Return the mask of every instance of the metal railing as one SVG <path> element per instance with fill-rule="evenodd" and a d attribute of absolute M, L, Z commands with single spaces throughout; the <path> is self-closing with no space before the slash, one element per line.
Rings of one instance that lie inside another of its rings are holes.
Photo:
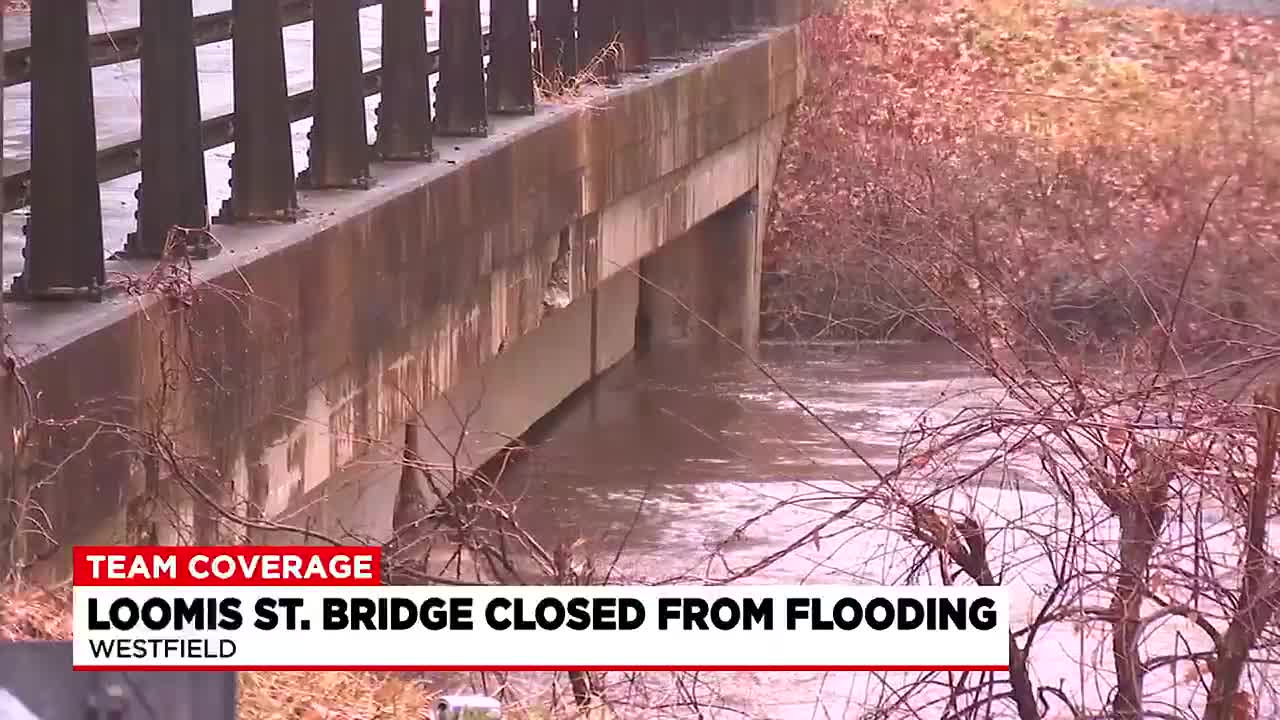
<path fill-rule="evenodd" d="M 3 210 L 28 207 L 22 272 L 14 278 L 9 298 L 33 300 L 70 295 L 99 299 L 107 274 L 99 183 L 141 172 L 135 228 L 117 257 L 158 259 L 174 253 L 204 259 L 218 252 L 210 234 L 204 151 L 234 142 L 229 195 L 213 222 L 293 221 L 299 209 L 297 188 L 368 188 L 372 161 L 431 162 L 434 136 L 485 136 L 490 115 L 535 113 L 534 74 L 574 76 L 587 59 L 598 59 L 601 82 L 616 82 L 619 73 L 642 71 L 656 58 L 676 56 L 723 35 L 777 22 L 795 0 L 540 0 L 531 24 L 528 0 L 490 0 L 490 30 L 482 33 L 480 0 L 439 0 L 439 50 L 428 50 L 424 0 L 233 0 L 229 11 L 195 17 L 191 0 L 140 0 L 140 26 L 91 35 L 85 0 L 42 0 L 31 4 L 31 44 L 4 51 L 4 86 L 30 83 L 30 160 L 4 163 Z M 91 68 L 134 60 L 141 62 L 141 133 L 98 149 Z M 202 119 L 195 48 L 224 40 L 232 40 L 233 113 Z M 313 87 L 291 95 L 286 81 L 283 28 L 313 21 Z M 381 4 L 382 65 L 365 71 L 359 29 L 359 9 Z M 312 117 L 307 169 L 295 174 L 291 122 Z M 368 142 L 365 98 L 380 94 L 373 145 Z M 439 73 L 433 113 L 428 76 Z"/>

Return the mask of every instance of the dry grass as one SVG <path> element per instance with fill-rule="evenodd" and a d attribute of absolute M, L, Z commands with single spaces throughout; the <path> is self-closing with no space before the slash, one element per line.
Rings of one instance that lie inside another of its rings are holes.
<path fill-rule="evenodd" d="M 1274 141 L 1280 131 L 1280 25 L 1274 19 L 1206 17 L 1158 9 L 1097 9 L 1059 0 L 978 0 L 971 2 L 944 2 L 929 23 L 929 38 L 956 37 L 958 54 L 944 82 L 973 90 L 975 101 L 989 106 L 991 127 L 1005 128 L 1012 119 L 1015 128 L 1049 141 L 1053 150 L 1073 150 L 1099 143 L 1142 148 L 1153 142 L 1165 148 L 1195 142 L 1211 133 L 1222 146 L 1257 144 L 1273 158 L 1280 154 Z"/>
<path fill-rule="evenodd" d="M 389 674 L 358 672 L 255 672 L 241 674 L 239 717 L 243 720 L 417 720 L 431 717 L 434 697 L 415 682 Z"/>
<path fill-rule="evenodd" d="M 66 589 L 53 590 L 34 590 L 0 595 L 0 641 L 10 642 L 25 640 L 38 640 L 45 641 L 70 639 L 72 633 L 70 592 Z"/>
<path fill-rule="evenodd" d="M 597 94 L 597 88 L 606 83 L 608 63 L 618 63 L 622 57 L 623 49 L 619 42 L 614 41 L 600 51 L 574 75 L 567 76 L 557 67 L 545 72 L 535 66 L 534 76 L 536 100 L 541 104 L 564 105 L 580 104 Z"/>

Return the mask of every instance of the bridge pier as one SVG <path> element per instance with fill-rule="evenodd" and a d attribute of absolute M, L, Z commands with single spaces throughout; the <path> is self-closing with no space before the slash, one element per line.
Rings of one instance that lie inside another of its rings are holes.
<path fill-rule="evenodd" d="M 636 327 L 638 349 L 645 352 L 674 344 L 691 344 L 699 347 L 736 349 L 735 345 L 750 351 L 758 344 L 759 290 L 752 277 L 758 267 L 762 244 L 758 232 L 758 190 L 753 190 L 694 227 L 688 233 L 640 261 L 641 289 Z"/>

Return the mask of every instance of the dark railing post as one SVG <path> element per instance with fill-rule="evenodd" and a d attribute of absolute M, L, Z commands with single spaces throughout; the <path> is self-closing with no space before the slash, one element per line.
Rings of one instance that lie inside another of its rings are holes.
<path fill-rule="evenodd" d="M 128 237 L 122 256 L 141 258 L 162 258 L 167 250 L 195 257 L 209 257 L 219 249 L 208 234 L 207 186 L 201 123 L 201 114 L 191 0 L 141 0 L 142 137 L 142 180 L 138 192 L 138 229 Z"/>
<path fill-rule="evenodd" d="M 669 11 L 670 15 L 667 21 L 667 40 L 673 55 L 681 55 L 699 45 L 692 35 L 692 10 L 689 5 L 672 1 Z"/>
<path fill-rule="evenodd" d="M 423 0 L 382 0 L 382 92 L 377 114 L 377 130 L 376 151 L 381 159 L 399 161 L 427 161 L 434 157 L 429 95 L 428 56 Z"/>
<path fill-rule="evenodd" d="M 358 0 L 320 0 L 313 5 L 314 118 L 310 134 L 309 167 L 299 176 L 299 185 L 312 188 L 367 188 L 369 184 L 369 152 L 363 83 L 363 67 Z"/>
<path fill-rule="evenodd" d="M 709 11 L 707 29 L 710 37 L 719 38 L 728 35 L 733 30 L 732 7 L 733 0 L 708 0 Z"/>
<path fill-rule="evenodd" d="M 615 44 L 618 38 L 618 8 L 616 0 L 578 0 L 578 11 L 579 49 L 581 65 L 606 84 L 618 84 L 619 55 L 618 48 Z"/>
<path fill-rule="evenodd" d="M 23 273 L 12 282 L 15 297 L 37 298 L 61 291 L 87 291 L 97 299 L 106 278 L 99 189 L 96 172 L 96 130 L 88 39 L 88 5 L 82 0 L 47 0 L 31 4 L 32 73 L 31 88 L 31 192 Z"/>
<path fill-rule="evenodd" d="M 705 41 L 706 32 L 705 23 L 707 13 L 705 1 L 701 3 L 688 3 L 682 4 L 680 18 L 681 23 L 682 45 L 690 49 L 700 49 Z"/>
<path fill-rule="evenodd" d="M 488 134 L 482 30 L 479 0 L 440 0 L 439 21 L 441 45 L 440 58 L 440 75 L 437 87 L 436 135 L 482 137 Z"/>
<path fill-rule="evenodd" d="M 648 68 L 651 59 L 650 54 L 648 19 L 650 8 L 648 0 L 637 0 L 624 5 L 619 12 L 620 38 L 622 49 L 621 68 L 628 72 L 640 72 Z"/>
<path fill-rule="evenodd" d="M 491 33 L 491 55 L 488 68 L 488 100 L 490 113 L 533 114 L 535 105 L 533 77 L 531 28 L 528 10 L 528 0 L 491 0 L 490 7 Z"/>
<path fill-rule="evenodd" d="M 649 0 L 652 7 L 648 15 L 648 31 L 650 42 L 650 53 L 653 58 L 672 58 L 679 54 L 679 26 L 677 14 L 677 7 L 680 0 Z M 750 3 L 755 0 L 745 0 Z"/>
<path fill-rule="evenodd" d="M 773 25 L 776 20 L 776 7 L 775 0 L 754 0 L 754 24 L 759 27 L 767 27 Z"/>
<path fill-rule="evenodd" d="M 562 82 L 576 75 L 579 70 L 578 53 L 573 6 L 573 0 L 538 0 L 537 10 L 539 71 L 544 79 L 554 85 Z"/>
<path fill-rule="evenodd" d="M 755 0 L 729 0 L 731 22 L 733 31 L 749 31 L 755 24 L 754 18 L 755 14 L 754 10 Z"/>
<path fill-rule="evenodd" d="M 283 43 L 281 9 L 278 0 L 232 0 L 233 15 L 234 151 L 232 162 L 231 196 L 224 204 L 218 221 L 223 223 L 266 220 L 294 220 L 298 211 Z"/>

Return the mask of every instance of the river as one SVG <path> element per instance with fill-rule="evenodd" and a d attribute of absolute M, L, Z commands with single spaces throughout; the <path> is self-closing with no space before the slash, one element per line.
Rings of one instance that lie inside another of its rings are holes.
<path fill-rule="evenodd" d="M 850 486 L 875 481 L 867 467 L 784 393 L 785 387 L 855 445 L 872 464 L 894 468 L 904 435 L 924 409 L 954 413 L 987 384 L 975 378 L 966 364 L 945 346 L 766 346 L 762 356 L 777 385 L 743 358 L 707 358 L 680 351 L 630 358 L 530 432 L 531 453 L 507 469 L 501 483 L 510 495 L 520 495 L 519 516 L 522 524 L 546 544 L 588 538 L 586 554 L 597 559 L 604 573 L 618 556 L 614 581 L 718 576 L 750 566 L 805 533 L 816 517 L 846 504 L 839 498 Z M 794 673 L 707 676 L 700 694 L 710 716 L 733 717 L 739 708 L 751 716 L 807 720 L 817 717 L 854 717 L 874 703 L 866 675 Z M 752 583 L 878 583 L 897 573 L 893 553 L 882 553 L 877 563 L 859 546 L 837 539 L 829 545 L 805 548 L 743 580 Z M 739 527 L 767 513 L 768 517 L 744 532 Z M 779 511 L 777 505 L 792 499 L 803 503 Z"/>
<path fill-rule="evenodd" d="M 707 554 L 710 546 L 731 536 L 739 525 L 786 498 L 875 481 L 869 469 L 782 391 L 784 387 L 856 446 L 873 465 L 894 468 L 903 436 L 923 409 L 933 406 L 943 412 L 986 384 L 975 379 L 968 366 L 947 347 L 901 344 L 863 346 L 766 346 L 763 361 L 777 380 L 776 386 L 745 359 L 702 359 L 680 351 L 631 358 L 535 428 L 527 439 L 534 449 L 527 459 L 506 470 L 503 484 L 510 494 L 524 495 L 523 518 L 546 541 L 592 537 L 596 552 L 610 551 L 627 535 L 623 558 L 628 571 L 653 576 L 669 573 L 680 561 Z M 767 524 L 735 538 L 727 557 L 746 560 L 786 536 L 779 525 Z M 812 554 L 772 567 L 758 580 L 791 580 L 814 571 Z M 848 577 L 828 569 L 816 574 L 836 582 Z M 700 577 L 704 572 L 691 565 L 684 569 Z"/>
<path fill-rule="evenodd" d="M 544 545 L 582 541 L 581 555 L 596 564 L 595 582 L 696 582 L 737 577 L 746 584 L 869 584 L 938 583 L 937 570 L 915 571 L 920 545 L 904 538 L 902 517 L 881 504 L 861 508 L 813 542 L 813 528 L 877 485 L 877 473 L 911 464 L 925 446 L 918 429 L 1015 406 L 994 382 L 978 376 L 957 352 L 936 343 L 814 346 L 765 345 L 759 367 L 742 357 L 714 358 L 679 350 L 628 359 L 592 386 L 578 393 L 527 435 L 528 450 L 502 472 L 500 485 L 508 498 L 518 498 L 517 520 Z M 1038 457 L 1004 450 L 995 438 L 968 445 L 963 452 L 932 460 L 895 481 L 906 497 L 918 498 L 995 458 L 975 480 L 935 496 L 935 504 L 968 510 L 987 528 L 992 568 L 1013 594 L 1012 625 L 1020 628 L 1034 617 L 1052 581 L 1041 542 L 1058 543 L 1071 531 L 1094 539 L 1076 568 L 1085 573 L 1110 569 L 1116 531 L 1108 513 L 1085 491 L 1070 501 L 1045 489 Z M 915 674 L 763 673 L 698 676 L 701 717 L 801 719 L 862 717 L 920 678 Z M 1109 688 L 1110 647 L 1105 625 L 1091 631 L 1065 621 L 1044 627 L 1031 652 L 1037 682 L 1061 688 L 1090 708 L 1102 708 Z M 1172 714 L 1203 698 L 1184 663 L 1153 672 L 1147 679 L 1150 706 Z M 659 717 L 698 716 L 682 697 L 637 693 L 635 682 L 654 692 L 673 692 L 670 677 L 627 678 L 614 673 L 612 696 L 649 708 L 663 706 Z M 1181 617 L 1153 623 L 1145 651 L 1157 655 L 1203 644 Z M 909 702 L 918 718 L 944 718 L 938 689 L 920 692 Z M 1104 607 L 1109 601 L 1109 582 L 1083 591 L 1079 604 Z M 1274 709 L 1276 694 L 1266 685 L 1253 690 L 1264 708 Z M 1166 534 L 1172 541 L 1190 536 L 1189 526 L 1171 521 Z M 1221 516 L 1204 517 L 1209 536 L 1226 522 Z"/>

